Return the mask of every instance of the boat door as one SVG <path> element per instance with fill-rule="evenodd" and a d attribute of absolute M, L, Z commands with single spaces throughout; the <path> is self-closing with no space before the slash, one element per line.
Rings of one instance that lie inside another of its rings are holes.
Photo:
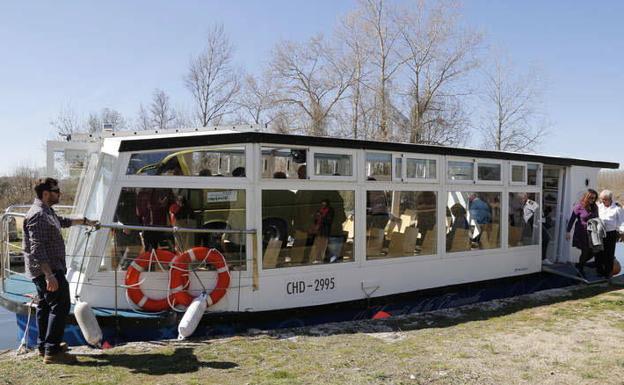
<path fill-rule="evenodd" d="M 566 171 L 566 167 L 545 164 L 543 167 L 542 180 L 542 196 L 543 218 L 542 244 L 546 251 L 546 258 L 553 262 L 564 262 L 562 259 L 562 245 L 564 233 L 565 219 L 565 215 L 562 203 L 564 200 Z"/>

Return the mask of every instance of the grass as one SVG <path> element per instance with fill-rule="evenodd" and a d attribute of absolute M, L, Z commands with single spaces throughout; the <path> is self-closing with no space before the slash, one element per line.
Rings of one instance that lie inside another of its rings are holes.
<path fill-rule="evenodd" d="M 419 384 L 620 384 L 624 373 L 624 350 L 620 347 L 624 337 L 624 292 L 605 285 L 552 292 L 548 295 L 526 296 L 498 302 L 499 306 L 469 306 L 453 311 L 441 311 L 384 320 L 330 325 L 201 341 L 131 344 L 92 354 L 87 348 L 78 348 L 79 364 L 74 366 L 44 365 L 35 356 L 15 357 L 11 353 L 0 356 L 0 384 L 116 384 L 120 383 L 171 384 Z"/>

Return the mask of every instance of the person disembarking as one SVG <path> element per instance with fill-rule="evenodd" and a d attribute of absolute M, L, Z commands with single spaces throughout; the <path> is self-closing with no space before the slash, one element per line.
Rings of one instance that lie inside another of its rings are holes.
<path fill-rule="evenodd" d="M 580 275 L 584 277 L 584 266 L 594 255 L 589 240 L 587 228 L 589 220 L 599 217 L 598 208 L 596 202 L 599 194 L 593 189 L 588 189 L 587 191 L 575 206 L 574 206 L 567 225 L 566 240 L 572 239 L 573 246 L 581 251 L 579 262 L 575 265 Z M 572 226 L 574 229 L 573 238 L 571 235 Z"/>
<path fill-rule="evenodd" d="M 611 278 L 615 256 L 615 249 L 617 241 L 624 236 L 624 210 L 615 203 L 613 199 L 613 193 L 609 190 L 603 190 L 600 194 L 601 201 L 598 205 L 599 218 L 603 221 L 606 233 L 606 236 L 603 243 L 603 250 L 596 254 L 596 267 L 597 273 L 607 278 Z"/>

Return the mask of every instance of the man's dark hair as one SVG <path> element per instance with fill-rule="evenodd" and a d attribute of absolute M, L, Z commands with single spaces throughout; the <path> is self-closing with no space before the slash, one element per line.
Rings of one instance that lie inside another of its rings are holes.
<path fill-rule="evenodd" d="M 44 179 L 42 178 L 37 181 L 34 187 L 36 194 L 39 199 L 42 199 L 44 191 L 56 191 L 56 192 L 60 191 L 57 180 L 49 177 Z"/>

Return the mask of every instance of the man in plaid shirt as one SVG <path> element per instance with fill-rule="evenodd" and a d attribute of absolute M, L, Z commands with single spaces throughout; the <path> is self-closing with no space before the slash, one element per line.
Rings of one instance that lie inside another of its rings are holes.
<path fill-rule="evenodd" d="M 40 179 L 34 188 L 37 196 L 33 203 L 24 220 L 23 229 L 24 238 L 23 242 L 26 267 L 26 272 L 32 279 L 37 289 L 39 300 L 37 308 L 37 318 L 39 334 L 39 352 L 44 358 L 44 363 L 71 363 L 76 361 L 74 356 L 66 353 L 67 347 L 62 341 L 66 319 L 70 309 L 70 300 L 69 285 L 66 279 L 65 244 L 60 231 L 61 227 L 68 227 L 74 225 L 95 225 L 96 223 L 85 218 L 79 219 L 71 219 L 57 216 L 51 206 L 59 202 L 61 193 L 57 181 L 52 178 Z"/>

